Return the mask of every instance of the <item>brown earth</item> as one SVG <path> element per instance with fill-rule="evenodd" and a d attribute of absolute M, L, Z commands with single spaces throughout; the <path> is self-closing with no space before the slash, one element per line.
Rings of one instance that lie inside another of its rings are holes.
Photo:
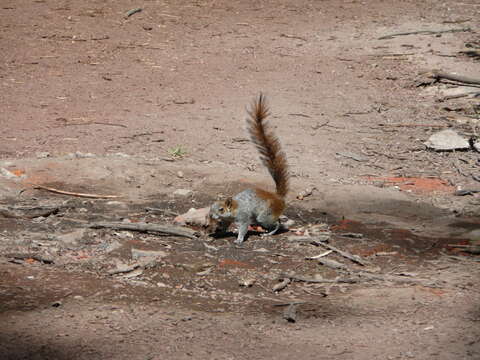
<path fill-rule="evenodd" d="M 479 59 L 461 51 L 479 49 L 480 5 L 473 1 L 226 1 L 133 1 L 5 0 L 0 3 L 0 108 L 0 352 L 2 359 L 241 359 L 251 358 L 311 359 L 480 359 L 479 257 L 458 247 L 477 241 L 470 231 L 480 229 L 478 193 L 455 197 L 454 190 L 480 190 L 478 152 L 432 152 L 423 144 L 434 132 L 450 127 L 466 138 L 477 138 L 479 97 L 444 98 L 479 88 L 440 83 L 416 86 L 433 68 L 478 78 Z M 242 248 L 232 246 L 233 234 L 213 239 L 202 232 L 195 239 L 127 231 L 85 228 L 94 221 L 171 223 L 176 214 L 208 205 L 217 197 L 233 193 L 253 183 L 268 187 L 272 185 L 244 132 L 245 108 L 261 90 L 267 95 L 272 113 L 271 121 L 288 156 L 293 182 L 286 215 L 295 222 L 290 231 L 264 238 L 252 233 Z M 329 236 L 329 244 L 369 261 L 364 267 L 332 253 L 326 257 L 344 263 L 350 271 L 335 271 L 306 258 L 325 252 L 323 247 L 297 241 L 300 235 Z M 67 191 L 120 196 L 113 199 L 90 199 L 50 193 L 33 187 L 38 184 Z M 293 281 L 277 294 L 271 290 L 285 274 L 324 282 Z M 158 259 L 136 260 L 132 254 L 139 249 L 158 251 Z M 381 36 L 427 29 L 438 33 L 402 35 L 383 40 Z M 295 301 L 296 322 L 287 322 L 284 312 Z M 309 187 L 314 193 L 300 201 L 295 196 Z M 172 194 L 178 189 L 191 189 L 193 194 L 185 197 Z M 140 6 L 143 10 L 127 17 L 127 12 Z"/>

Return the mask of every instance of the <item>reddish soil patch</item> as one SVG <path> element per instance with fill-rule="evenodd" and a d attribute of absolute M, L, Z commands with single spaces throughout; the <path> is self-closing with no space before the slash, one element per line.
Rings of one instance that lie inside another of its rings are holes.
<path fill-rule="evenodd" d="M 396 186 L 404 191 L 410 191 L 421 194 L 434 193 L 438 192 L 451 193 L 455 190 L 455 187 L 448 184 L 448 182 L 437 178 L 429 178 L 407 177 L 368 177 L 368 180 L 373 181 L 381 181 L 386 186 Z"/>

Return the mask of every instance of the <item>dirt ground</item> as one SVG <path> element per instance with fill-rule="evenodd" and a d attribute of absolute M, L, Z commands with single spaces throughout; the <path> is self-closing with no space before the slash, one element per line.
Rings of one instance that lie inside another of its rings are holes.
<path fill-rule="evenodd" d="M 451 128 L 467 139 L 476 139 L 480 110 L 479 97 L 457 95 L 478 91 L 478 86 L 428 81 L 429 71 L 436 70 L 479 78 L 480 6 L 476 1 L 378 1 L 247 1 L 3 0 L 0 5 L 0 285 L 0 352 L 2 359 L 306 359 L 480 359 L 480 264 L 478 256 L 462 250 L 479 242 L 480 166 L 478 151 L 433 152 L 423 144 L 435 132 Z M 242 247 L 233 247 L 234 234 L 213 238 L 197 227 L 198 235 L 190 237 L 89 227 L 96 222 L 171 224 L 175 216 L 251 185 L 273 186 L 244 131 L 245 108 L 260 91 L 266 93 L 272 113 L 270 120 L 287 154 L 293 181 L 286 216 L 294 222 L 290 230 L 267 238 L 253 232 Z M 322 257 L 342 263 L 344 268 L 335 270 L 309 258 L 325 253 L 325 246 L 311 240 L 328 238 L 328 244 L 363 259 L 363 266 L 334 252 Z M 107 200 L 49 193 L 36 184 L 72 192 L 119 196 Z M 293 280 L 278 292 L 272 289 L 284 278 Z M 297 194 L 311 188 L 312 194 L 299 201 Z M 454 196 L 457 190 L 474 190 L 466 196 Z M 434 32 L 406 34 L 380 39 L 387 35 L 420 31 Z M 186 196 L 174 193 L 178 189 L 191 191 Z"/>

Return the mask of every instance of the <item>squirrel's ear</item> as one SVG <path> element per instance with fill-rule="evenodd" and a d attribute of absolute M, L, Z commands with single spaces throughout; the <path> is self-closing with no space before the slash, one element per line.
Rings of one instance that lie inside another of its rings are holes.
<path fill-rule="evenodd" d="M 231 197 L 227 197 L 229 198 L 225 199 L 225 207 L 227 208 L 231 208 L 233 203 L 233 199 Z"/>

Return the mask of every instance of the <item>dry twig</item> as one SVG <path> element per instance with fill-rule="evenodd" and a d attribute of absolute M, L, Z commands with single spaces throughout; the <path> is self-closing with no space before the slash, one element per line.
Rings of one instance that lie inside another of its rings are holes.
<path fill-rule="evenodd" d="M 383 36 L 378 38 L 378 40 L 392 39 L 393 38 L 398 36 L 415 35 L 430 35 L 446 33 L 461 32 L 467 32 L 471 31 L 471 27 L 467 27 L 465 28 L 450 29 L 442 30 L 423 30 L 407 32 L 396 33 Z"/>
<path fill-rule="evenodd" d="M 41 185 L 34 185 L 35 190 L 36 189 L 40 189 L 49 191 L 54 193 L 73 196 L 80 197 L 105 199 L 116 198 L 120 197 L 121 196 L 113 195 L 103 195 L 95 194 L 83 193 L 71 192 L 57 189 Z"/>

